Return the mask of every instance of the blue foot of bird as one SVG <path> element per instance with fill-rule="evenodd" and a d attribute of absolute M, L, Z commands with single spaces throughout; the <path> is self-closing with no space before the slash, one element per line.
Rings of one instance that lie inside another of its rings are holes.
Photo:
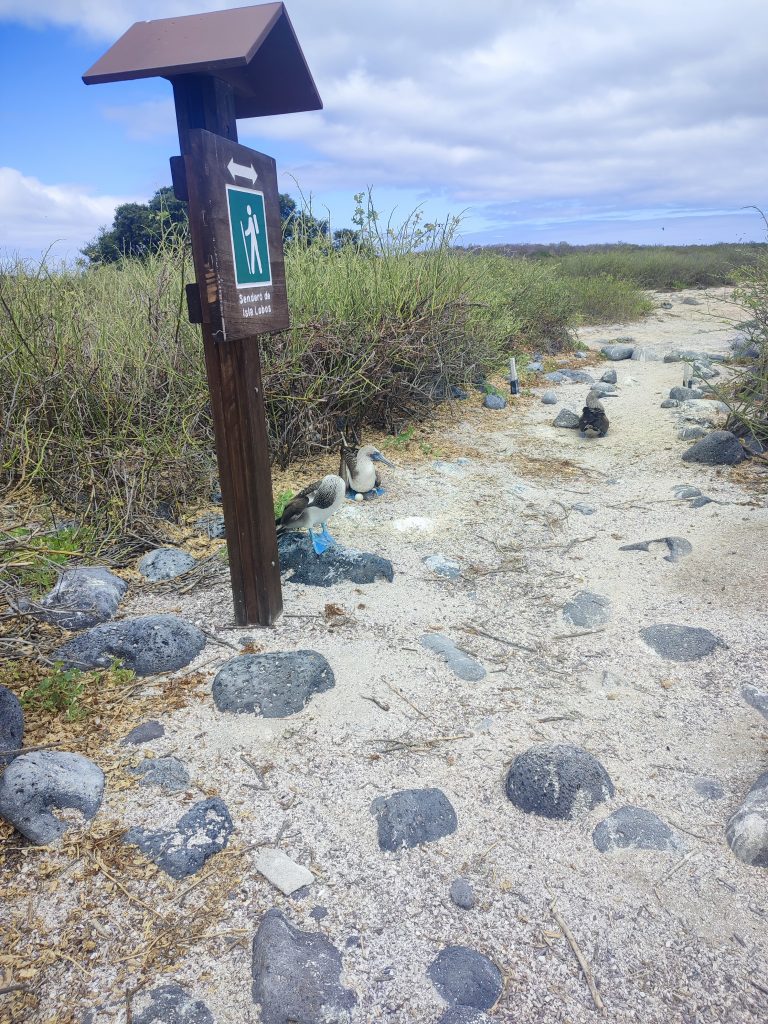
<path fill-rule="evenodd" d="M 346 498 L 353 501 L 357 500 L 357 492 L 347 487 L 346 494 Z"/>
<path fill-rule="evenodd" d="M 332 536 L 328 533 L 327 529 L 324 525 L 323 528 L 318 534 L 310 530 L 310 537 L 314 551 L 319 555 L 325 552 L 329 547 L 334 546 L 336 542 Z"/>
<path fill-rule="evenodd" d="M 364 494 L 363 496 L 364 500 L 368 501 L 373 500 L 381 496 L 385 493 L 385 489 L 381 486 L 377 486 Z"/>

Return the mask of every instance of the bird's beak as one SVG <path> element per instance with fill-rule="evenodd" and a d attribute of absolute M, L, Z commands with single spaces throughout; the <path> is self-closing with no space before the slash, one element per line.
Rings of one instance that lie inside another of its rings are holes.
<path fill-rule="evenodd" d="M 371 457 L 373 461 L 381 462 L 391 467 L 392 469 L 396 466 L 379 452 L 375 452 Z"/>

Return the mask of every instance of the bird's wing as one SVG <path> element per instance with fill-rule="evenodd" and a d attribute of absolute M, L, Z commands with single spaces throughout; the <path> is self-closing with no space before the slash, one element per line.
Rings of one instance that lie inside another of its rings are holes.
<path fill-rule="evenodd" d="M 310 496 L 307 492 L 316 484 L 311 486 L 298 494 L 287 503 L 278 522 L 278 525 L 287 526 L 299 519 L 308 506 L 312 503 Z"/>

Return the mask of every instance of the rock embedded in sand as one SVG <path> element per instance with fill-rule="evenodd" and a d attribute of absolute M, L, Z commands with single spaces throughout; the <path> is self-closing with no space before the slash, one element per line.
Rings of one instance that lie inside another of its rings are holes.
<path fill-rule="evenodd" d="M 135 1024 L 215 1024 L 213 1015 L 203 1002 L 195 998 L 178 985 L 170 984 L 151 990 L 138 993 L 134 998 L 132 1005 L 132 1019 Z"/>
<path fill-rule="evenodd" d="M 545 375 L 545 379 L 553 383 L 585 383 L 590 384 L 594 383 L 594 378 L 589 372 L 584 370 L 561 369 Z"/>
<path fill-rule="evenodd" d="M 699 778 L 694 780 L 692 784 L 695 791 L 699 796 L 709 800 L 717 800 L 722 799 L 725 795 L 725 791 L 722 784 L 719 780 L 710 778 Z"/>
<path fill-rule="evenodd" d="M 554 405 L 558 403 L 558 399 L 556 394 L 553 390 L 548 390 L 543 393 L 541 400 L 542 404 L 549 405 Z"/>
<path fill-rule="evenodd" d="M 216 675 L 212 685 L 212 695 L 217 708 L 221 712 L 251 713 L 268 718 L 283 718 L 301 711 L 315 693 L 322 693 L 334 687 L 335 677 L 330 665 L 322 655 L 309 649 L 290 652 L 239 655 L 226 662 Z"/>
<path fill-rule="evenodd" d="M 608 774 L 600 762 L 584 749 L 568 744 L 542 744 L 531 748 L 517 756 L 509 770 L 506 782 L 506 795 L 514 805 L 525 812 L 553 819 L 569 820 L 596 806 L 614 795 L 614 786 Z"/>
<path fill-rule="evenodd" d="M 379 845 L 382 850 L 394 852 L 404 847 L 410 848 L 439 839 L 456 831 L 457 821 L 455 810 L 443 792 L 435 788 L 400 790 L 387 797 L 378 797 L 372 803 L 370 808 L 377 820 Z"/>
<path fill-rule="evenodd" d="M 135 827 L 128 831 L 123 840 L 126 844 L 135 845 L 151 860 L 171 877 L 177 880 L 196 873 L 209 858 L 225 848 L 234 827 L 226 805 L 220 798 L 215 797 L 196 804 L 181 817 L 173 829 L 156 831 Z"/>
<path fill-rule="evenodd" d="M 699 389 L 681 386 L 676 386 L 671 389 L 669 393 L 669 398 L 675 400 L 680 403 L 684 403 L 688 401 L 702 399 L 704 398 L 704 392 Z"/>
<path fill-rule="evenodd" d="M 651 540 L 643 541 L 620 546 L 619 551 L 637 551 L 650 552 L 652 545 L 664 545 L 669 552 L 664 557 L 665 562 L 676 563 L 682 558 L 691 554 L 693 550 L 691 543 L 684 538 L 669 536 Z"/>
<path fill-rule="evenodd" d="M 729 431 L 721 430 L 715 430 L 689 448 L 682 456 L 683 461 L 711 465 L 737 465 L 749 457 L 735 435 Z"/>
<path fill-rule="evenodd" d="M 574 504 L 571 506 L 572 510 L 576 511 L 585 516 L 593 515 L 596 511 L 596 508 L 586 503 L 580 502 Z"/>
<path fill-rule="evenodd" d="M 726 833 L 727 842 L 738 859 L 751 866 L 760 867 L 768 867 L 768 772 L 765 772 L 754 782 L 742 804 L 728 822 Z"/>
<path fill-rule="evenodd" d="M 196 627 L 173 614 L 138 617 L 99 625 L 73 638 L 55 651 L 53 657 L 63 662 L 67 668 L 109 668 L 115 660 L 141 676 L 176 670 L 186 666 L 200 653 L 206 642 L 205 635 Z"/>
<path fill-rule="evenodd" d="M 456 945 L 442 950 L 427 970 L 427 974 L 441 997 L 452 1006 L 472 1008 L 479 1010 L 489 1009 L 497 1003 L 503 989 L 503 980 L 498 968 L 488 957 L 468 947 Z"/>
<path fill-rule="evenodd" d="M 136 766 L 127 768 L 128 773 L 139 777 L 139 785 L 144 786 L 157 786 L 169 792 L 179 792 L 185 790 L 189 782 L 189 774 L 183 762 L 174 756 L 168 756 L 157 758 L 146 758 Z"/>
<path fill-rule="evenodd" d="M 64 571 L 51 591 L 39 602 L 44 612 L 35 612 L 36 616 L 52 624 L 68 630 L 79 630 L 88 628 L 112 618 L 128 587 L 126 582 L 103 567 L 80 567 Z"/>
<path fill-rule="evenodd" d="M 604 356 L 611 360 L 616 361 L 631 359 L 635 346 L 632 344 L 622 344 L 611 344 L 603 346 L 600 350 Z"/>
<path fill-rule="evenodd" d="M 155 582 L 172 579 L 193 568 L 196 563 L 196 559 L 186 552 L 175 548 L 159 548 L 149 552 L 140 559 L 138 567 L 139 572 L 149 580 Z"/>
<path fill-rule="evenodd" d="M 67 829 L 67 824 L 56 817 L 54 811 L 69 809 L 78 810 L 87 821 L 93 818 L 101 805 L 104 787 L 104 774 L 98 766 L 83 756 L 73 753 L 50 751 L 36 751 L 15 757 L 5 770 L 0 781 L 0 816 L 13 825 L 21 834 L 37 845 L 43 845 L 57 841 Z"/>
<path fill-rule="evenodd" d="M 303 1024 L 343 1024 L 350 1020 L 350 1010 L 358 1002 L 355 993 L 341 984 L 342 957 L 340 951 L 323 935 L 317 932 L 305 932 L 292 925 L 279 910 L 271 909 L 264 915 L 254 936 L 252 947 L 252 998 L 261 1007 L 261 1024 L 287 1024 L 294 1021 Z"/>
<path fill-rule="evenodd" d="M 677 485 L 672 489 L 676 498 L 681 499 L 695 498 L 701 495 L 701 490 L 695 487 L 688 485 Z"/>
<path fill-rule="evenodd" d="M 569 429 L 578 429 L 579 425 L 579 417 L 576 413 L 569 409 L 561 409 L 557 415 L 553 422 L 553 426 Z"/>
<path fill-rule="evenodd" d="M 765 718 L 768 719 L 768 691 L 765 691 L 753 685 L 747 684 L 742 687 L 741 693 L 745 701 Z"/>
<path fill-rule="evenodd" d="M 449 559 L 438 553 L 422 558 L 422 562 L 426 565 L 428 569 L 438 575 L 451 579 L 458 578 L 461 574 L 461 567 L 459 563 Z"/>
<path fill-rule="evenodd" d="M 506 400 L 502 396 L 494 394 L 487 394 L 484 399 L 483 403 L 483 407 L 492 410 L 502 410 L 506 408 L 507 404 Z"/>
<path fill-rule="evenodd" d="M 678 400 L 670 398 L 661 401 L 660 408 L 667 409 L 674 408 L 678 408 L 680 404 Z"/>
<path fill-rule="evenodd" d="M 578 593 L 565 604 L 562 610 L 563 617 L 568 624 L 577 627 L 590 628 L 605 625 L 610 619 L 611 600 L 607 597 L 586 591 Z"/>
<path fill-rule="evenodd" d="M 645 643 L 661 656 L 672 661 L 685 662 L 698 660 L 713 652 L 723 642 L 708 629 L 670 624 L 657 624 L 640 629 L 640 634 Z"/>
<path fill-rule="evenodd" d="M 3 752 L 18 750 L 22 747 L 24 730 L 24 718 L 22 706 L 15 694 L 5 686 L 0 685 L 0 768 L 9 762 L 18 755 Z"/>
<path fill-rule="evenodd" d="M 311 871 L 292 860 L 281 849 L 264 847 L 257 850 L 254 855 L 253 862 L 256 869 L 273 885 L 285 895 L 289 895 L 298 890 L 314 883 L 314 877 Z"/>
<path fill-rule="evenodd" d="M 439 1019 L 438 1024 L 491 1024 L 491 1018 L 480 1010 L 465 1006 L 456 1006 L 447 1008 L 443 1016 Z"/>
<path fill-rule="evenodd" d="M 644 808 L 628 805 L 617 810 L 601 822 L 595 829 L 592 836 L 594 844 L 600 852 L 609 852 L 622 849 L 672 851 L 680 849 L 683 845 L 665 822 L 652 812 Z"/>
<path fill-rule="evenodd" d="M 441 656 L 451 671 L 458 677 L 466 681 L 478 681 L 486 677 L 486 672 L 483 666 L 475 659 L 461 650 L 448 638 L 439 634 L 424 634 L 420 639 L 421 644 Z"/>
<path fill-rule="evenodd" d="M 158 720 L 149 720 L 133 728 L 121 741 L 121 745 L 135 744 L 136 745 L 146 743 L 165 736 L 165 728 Z"/>
<path fill-rule="evenodd" d="M 616 384 L 618 379 L 617 372 L 614 368 L 609 368 L 604 371 L 600 378 L 600 382 L 611 384 Z"/>
<path fill-rule="evenodd" d="M 451 883 L 450 890 L 450 897 L 452 902 L 457 906 L 462 909 L 468 910 L 474 908 L 476 902 L 473 888 L 469 882 L 463 878 L 457 878 Z"/>
<path fill-rule="evenodd" d="M 279 538 L 278 547 L 281 573 L 290 573 L 289 582 L 308 586 L 331 587 L 340 582 L 351 582 L 361 585 L 373 583 L 380 579 L 392 582 L 394 573 L 391 561 L 377 555 L 343 547 L 339 545 L 331 547 L 319 556 L 315 553 L 309 538 L 305 533 L 289 532 Z"/>

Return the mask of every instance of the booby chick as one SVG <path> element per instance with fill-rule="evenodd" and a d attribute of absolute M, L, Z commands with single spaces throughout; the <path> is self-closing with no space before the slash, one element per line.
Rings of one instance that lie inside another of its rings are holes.
<path fill-rule="evenodd" d="M 345 482 L 339 475 L 329 474 L 319 481 L 310 484 L 288 502 L 281 515 L 276 521 L 277 538 L 287 531 L 307 530 L 316 554 L 321 554 L 335 542 L 326 527 L 327 520 L 345 503 Z M 323 529 L 318 533 L 314 533 L 314 527 L 320 525 Z"/>
<path fill-rule="evenodd" d="M 596 391 L 589 391 L 579 422 L 579 430 L 587 437 L 605 437 L 609 428 L 609 421 Z"/>
<path fill-rule="evenodd" d="M 348 489 L 347 496 L 354 498 L 357 494 L 366 495 L 370 497 L 383 495 L 380 477 L 376 469 L 375 463 L 380 462 L 394 468 L 394 464 L 387 459 L 375 446 L 368 444 L 356 449 L 342 441 L 341 450 L 340 476 L 344 479 Z"/>

